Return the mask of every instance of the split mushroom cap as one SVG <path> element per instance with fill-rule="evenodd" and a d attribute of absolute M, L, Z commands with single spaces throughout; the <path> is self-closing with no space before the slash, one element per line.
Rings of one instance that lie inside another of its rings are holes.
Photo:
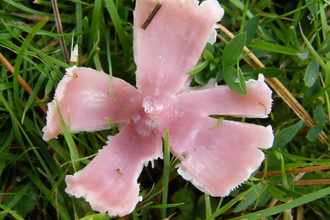
<path fill-rule="evenodd" d="M 263 75 L 259 75 L 258 80 L 247 81 L 247 96 L 235 93 L 227 86 L 206 86 L 195 89 L 188 88 L 192 78 L 185 73 L 196 65 L 210 35 L 214 30 L 214 24 L 220 20 L 224 13 L 217 0 L 206 0 L 200 4 L 195 0 L 169 0 L 137 0 L 134 23 L 134 56 L 137 67 L 136 75 L 137 81 L 137 89 L 120 79 L 108 75 L 88 68 L 70 67 L 58 86 L 53 102 L 48 104 L 47 125 L 43 128 L 45 141 L 56 137 L 61 129 L 58 108 L 66 124 L 69 115 L 71 131 L 96 131 L 110 128 L 109 121 L 121 125 L 120 132 L 114 137 L 109 137 L 107 144 L 89 164 L 82 170 L 66 177 L 66 192 L 77 197 L 84 197 L 95 211 L 106 212 L 111 216 L 124 216 L 133 211 L 137 203 L 142 199 L 139 195 L 139 186 L 137 180 L 144 166 L 158 158 L 162 158 L 162 139 L 165 134 L 165 129 L 169 130 L 171 152 L 181 160 L 178 169 L 179 174 L 196 186 L 200 190 L 213 196 L 224 196 L 247 179 L 262 163 L 264 155 L 260 149 L 271 148 L 273 141 L 272 127 L 267 127 L 227 120 L 219 121 L 209 115 L 266 118 L 271 109 L 271 91 L 264 81 Z"/>

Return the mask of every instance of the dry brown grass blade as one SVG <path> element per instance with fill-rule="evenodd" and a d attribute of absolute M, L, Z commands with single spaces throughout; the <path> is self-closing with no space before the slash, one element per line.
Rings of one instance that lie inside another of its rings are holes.
<path fill-rule="evenodd" d="M 330 179 L 317 179 L 313 180 L 299 180 L 294 182 L 295 185 L 315 185 L 326 184 L 330 184 Z"/>
<path fill-rule="evenodd" d="M 58 7 L 57 2 L 57 0 L 51 0 L 55 19 L 55 21 L 56 25 L 58 34 L 64 34 L 62 24 Z M 64 36 L 60 36 L 59 38 L 62 50 L 64 55 L 65 61 L 66 63 L 70 63 L 69 55 Z"/>
<path fill-rule="evenodd" d="M 7 68 L 13 75 L 14 73 L 14 68 L 2 54 L 1 52 L 0 55 L 0 59 L 1 61 Z M 27 92 L 31 95 L 33 91 L 32 89 L 19 74 L 18 76 L 18 80 L 20 84 L 24 87 Z M 39 106 L 45 114 L 47 112 L 47 108 L 46 105 L 42 104 L 39 105 Z M 37 95 L 34 99 L 36 101 L 40 101 L 40 99 Z"/>
<path fill-rule="evenodd" d="M 294 181 L 294 185 L 319 185 L 330 184 L 330 179 L 316 179 L 314 180 L 302 180 Z M 283 184 L 274 184 L 277 186 L 283 186 Z"/>
<path fill-rule="evenodd" d="M 285 169 L 285 173 L 290 173 L 294 174 L 301 173 L 317 171 L 322 170 L 330 169 L 330 166 L 320 165 L 318 166 L 307 167 L 301 168 L 294 168 L 286 170 Z M 282 171 L 270 171 L 272 172 L 267 172 L 266 175 L 267 176 L 269 177 L 282 174 Z M 266 174 L 264 173 L 258 173 L 254 176 L 258 178 L 265 176 L 264 175 Z"/>
<path fill-rule="evenodd" d="M 276 78 L 268 78 L 265 80 L 268 84 L 287 104 L 295 113 L 299 118 L 304 120 L 305 124 L 310 128 L 317 124 L 315 122 L 309 114 L 294 97 L 280 81 Z M 261 68 L 265 67 L 261 62 L 248 48 L 244 46 L 243 50 L 250 58 L 255 64 L 257 67 Z M 329 144 L 327 140 L 327 136 L 323 131 L 321 132 L 320 132 L 318 136 L 318 140 L 322 143 L 327 146 L 329 146 Z M 219 25 L 220 30 L 224 32 L 225 34 L 231 38 L 234 38 L 234 35 L 227 29 L 221 25 Z M 250 65 L 251 67 L 255 69 L 255 65 Z"/>

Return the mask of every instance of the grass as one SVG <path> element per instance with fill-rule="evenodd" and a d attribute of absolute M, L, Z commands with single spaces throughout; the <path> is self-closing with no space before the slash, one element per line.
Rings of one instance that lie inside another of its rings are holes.
<path fill-rule="evenodd" d="M 274 146 L 265 152 L 266 158 L 262 166 L 250 179 L 225 198 L 214 198 L 203 194 L 176 174 L 175 165 L 178 161 L 166 154 L 165 163 L 161 160 L 155 161 L 155 168 L 146 167 L 140 177 L 142 201 L 133 213 L 125 219 L 158 219 L 162 218 L 187 219 L 330 219 L 330 173 L 330 163 L 328 137 L 329 133 L 330 45 L 329 22 L 330 4 L 328 0 L 299 0 L 293 1 L 247 0 L 224 0 L 220 2 L 227 13 L 222 20 L 217 42 L 214 46 L 207 45 L 202 67 L 192 72 L 196 83 L 204 85 L 211 77 L 223 82 L 223 77 L 228 84 L 234 87 L 227 74 L 230 70 L 241 79 L 254 78 L 261 71 L 267 78 L 267 83 L 272 87 L 274 103 L 270 117 L 265 120 L 245 120 L 258 124 L 271 124 L 276 135 Z M 59 80 L 63 77 L 64 69 L 70 66 L 66 60 L 63 47 L 70 49 L 72 43 L 79 45 L 79 57 L 77 65 L 102 70 L 127 81 L 134 85 L 135 81 L 132 45 L 133 40 L 132 19 L 134 1 L 106 0 L 86 1 L 74 0 L 58 0 L 59 17 L 54 16 L 51 1 L 41 0 L 33 2 L 29 0 L 2 0 L 0 4 L 0 53 L 0 162 L 0 219 L 111 219 L 107 214 L 94 213 L 83 199 L 70 198 L 64 191 L 65 187 L 64 177 L 85 166 L 105 143 L 106 137 L 111 131 L 72 134 L 66 130 L 64 136 L 46 142 L 42 140 L 42 128 L 45 124 L 45 104 L 51 100 Z M 239 62 L 233 61 L 223 51 L 230 51 L 230 46 L 244 52 L 237 54 Z M 220 72 L 229 62 L 231 66 L 225 73 Z M 167 150 L 170 137 L 166 135 L 165 144 Z M 235 88 L 244 93 L 244 84 Z M 246 39 L 245 47 L 239 43 Z M 58 31 L 60 21 L 63 31 Z"/>

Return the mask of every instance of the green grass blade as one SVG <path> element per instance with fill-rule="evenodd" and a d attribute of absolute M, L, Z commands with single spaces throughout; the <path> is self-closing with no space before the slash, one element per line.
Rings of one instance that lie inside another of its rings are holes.
<path fill-rule="evenodd" d="M 66 124 L 62 116 L 58 102 L 56 105 L 60 120 L 61 125 L 62 127 L 63 135 L 69 147 L 72 164 L 73 167 L 75 172 L 79 171 L 81 168 L 80 169 L 79 158 L 80 158 L 75 144 L 70 130 L 70 116 L 68 113 L 68 124 Z"/>
<path fill-rule="evenodd" d="M 164 163 L 163 184 L 162 199 L 162 203 L 163 205 L 167 205 L 168 201 L 168 186 L 169 182 L 170 166 L 170 138 L 168 129 L 167 128 L 165 132 L 164 143 Z M 166 208 L 163 208 L 161 213 L 162 219 L 165 219 L 167 216 Z"/>
<path fill-rule="evenodd" d="M 12 210 L 4 205 L 2 204 L 0 204 L 0 208 L 1 208 L 4 210 L 1 212 L 7 214 L 5 215 L 9 214 L 13 216 L 16 220 L 24 220 L 24 218 L 19 215 L 16 211 Z"/>
<path fill-rule="evenodd" d="M 229 219 L 232 220 L 238 220 L 243 219 L 250 220 L 259 219 L 271 216 L 272 215 L 283 212 L 286 210 L 288 210 L 311 202 L 324 197 L 330 195 L 330 187 L 328 187 L 323 189 L 303 196 L 297 199 L 291 201 L 284 204 L 280 205 L 270 208 L 252 213 L 238 217 Z"/>
<path fill-rule="evenodd" d="M 211 220 L 215 218 L 231 208 L 232 206 L 241 200 L 243 200 L 248 193 L 252 190 L 253 190 L 252 186 L 251 188 L 240 194 L 234 198 L 230 201 L 228 202 L 219 209 L 215 211 L 212 215 L 207 218 L 206 220 Z"/>
<path fill-rule="evenodd" d="M 18 110 L 21 111 L 20 105 L 21 106 L 19 95 L 19 86 L 18 77 L 20 70 L 21 64 L 24 54 L 28 47 L 31 41 L 39 29 L 40 30 L 48 21 L 48 19 L 46 19 L 39 22 L 28 35 L 21 46 L 21 47 L 17 55 L 17 56 L 14 68 L 14 79 L 13 83 L 14 93 L 14 99 Z"/>
<path fill-rule="evenodd" d="M 127 65 L 131 59 L 131 54 L 128 43 L 128 40 L 126 36 L 123 28 L 121 19 L 120 18 L 116 9 L 117 9 L 113 1 L 114 0 L 104 0 L 107 7 L 108 11 L 110 15 L 114 26 L 115 26 L 116 32 L 119 38 L 122 48 L 123 51 L 126 64 Z"/>
<path fill-rule="evenodd" d="M 31 188 L 32 184 L 33 183 L 29 182 L 27 184 L 23 186 L 21 190 L 15 195 L 14 199 L 13 199 L 7 204 L 7 208 L 11 209 L 15 207 L 16 204 L 20 201 L 27 191 Z M 0 220 L 4 219 L 5 218 L 7 214 L 5 213 L 0 213 Z"/>

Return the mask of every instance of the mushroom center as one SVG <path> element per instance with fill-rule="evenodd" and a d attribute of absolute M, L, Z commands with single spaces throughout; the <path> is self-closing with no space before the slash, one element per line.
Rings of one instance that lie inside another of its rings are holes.
<path fill-rule="evenodd" d="M 142 105 L 144 108 L 145 114 L 146 112 L 148 116 L 152 118 L 156 118 L 157 116 L 161 114 L 163 108 L 163 104 L 156 101 L 153 97 L 149 96 L 148 96 L 143 99 Z"/>

